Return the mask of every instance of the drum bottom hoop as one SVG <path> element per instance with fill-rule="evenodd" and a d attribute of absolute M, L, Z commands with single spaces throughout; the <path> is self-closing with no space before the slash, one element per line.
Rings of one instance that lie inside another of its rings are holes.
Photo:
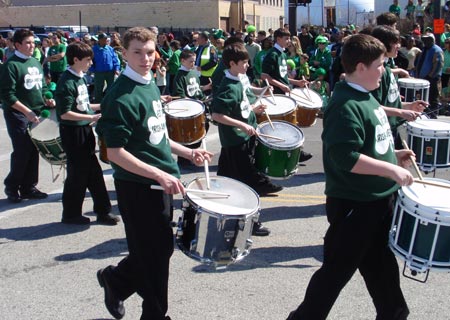
<path fill-rule="evenodd" d="M 67 163 L 66 155 L 62 147 L 61 138 L 57 136 L 57 138 L 50 140 L 45 141 L 41 141 L 31 138 L 32 141 L 36 147 L 41 157 L 45 160 L 52 165 L 63 165 Z"/>
<path fill-rule="evenodd" d="M 389 237 L 389 244 L 395 255 L 405 261 L 406 263 L 419 271 L 425 271 L 429 269 L 448 272 L 450 268 L 450 225 L 441 225 L 420 216 L 420 214 L 408 212 L 406 208 L 400 203 L 397 203 L 393 223 Z"/>
<path fill-rule="evenodd" d="M 226 216 L 218 214 L 212 214 L 190 205 L 183 209 L 183 215 L 178 224 L 178 229 L 176 235 L 176 243 L 180 250 L 189 257 L 204 264 L 219 266 L 226 266 L 238 262 L 248 255 L 252 244 L 251 235 L 254 223 L 259 219 L 259 209 L 253 213 L 245 216 Z"/>
<path fill-rule="evenodd" d="M 450 167 L 450 139 L 446 138 L 435 138 L 419 136 L 415 135 L 411 133 L 408 133 L 408 140 L 410 149 L 414 151 L 416 155 L 416 163 L 422 167 L 439 168 L 443 168 Z"/>
<path fill-rule="evenodd" d="M 261 172 L 273 179 L 287 179 L 296 174 L 298 170 L 298 163 L 300 156 L 301 150 L 301 146 L 291 150 L 275 150 L 267 146 L 262 143 L 258 143 L 255 150 L 255 167 Z"/>

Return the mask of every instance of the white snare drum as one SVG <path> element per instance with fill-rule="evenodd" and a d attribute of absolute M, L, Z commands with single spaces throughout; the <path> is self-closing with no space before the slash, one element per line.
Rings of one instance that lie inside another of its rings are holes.
<path fill-rule="evenodd" d="M 66 163 L 66 155 L 63 149 L 59 132 L 59 124 L 56 117 L 56 111 L 51 108 L 49 118 L 40 118 L 40 123 L 32 123 L 29 128 L 28 132 L 40 155 L 48 162 L 53 165 L 62 165 Z"/>
<path fill-rule="evenodd" d="M 408 143 L 410 149 L 413 150 L 416 155 L 416 162 L 422 167 L 435 168 L 450 167 L 450 123 L 432 119 L 419 119 L 415 121 L 407 123 Z"/>
<path fill-rule="evenodd" d="M 185 145 L 189 145 L 200 141 L 206 136 L 206 126 L 205 107 L 201 101 L 185 98 L 172 101 L 165 106 L 166 117 L 166 121 L 170 138 L 175 141 Z"/>
<path fill-rule="evenodd" d="M 297 121 L 298 126 L 305 127 L 311 126 L 315 124 L 317 115 L 323 105 L 323 101 L 321 96 L 316 92 L 310 89 L 304 88 L 296 88 L 291 91 L 291 96 L 296 100 L 297 104 L 297 111 L 296 115 Z"/>
<path fill-rule="evenodd" d="M 422 100 L 428 102 L 429 96 L 429 90 L 430 84 L 428 80 L 415 78 L 401 78 L 397 80 L 400 92 L 400 95 L 404 97 L 404 102 L 412 102 L 418 100 Z"/>
<path fill-rule="evenodd" d="M 261 172 L 272 178 L 288 178 L 297 172 L 298 164 L 302 146 L 304 142 L 304 137 L 303 133 L 297 126 L 287 122 L 274 120 L 273 122 L 274 130 L 267 121 L 259 125 L 257 129 L 257 133 L 276 137 L 282 139 L 282 141 L 266 136 L 258 136 L 255 151 L 255 167 Z"/>
<path fill-rule="evenodd" d="M 260 203 L 257 193 L 246 185 L 236 180 L 224 177 L 210 177 L 210 190 L 231 195 L 226 198 L 209 195 L 202 195 L 197 193 L 187 192 L 183 206 L 183 217 L 179 220 L 176 236 L 176 241 L 180 249 L 188 256 L 203 263 L 217 266 L 226 266 L 242 259 L 249 254 L 252 243 L 251 237 L 253 225 L 259 218 Z M 187 188 L 206 190 L 206 178 L 196 178 L 188 184 Z"/>
<path fill-rule="evenodd" d="M 266 107 L 265 113 L 267 113 L 271 120 L 281 120 L 289 122 L 295 125 L 296 123 L 296 115 L 295 111 L 296 109 L 296 104 L 295 100 L 287 96 L 283 95 L 274 95 L 275 100 L 270 96 L 263 97 L 261 100 L 261 104 L 265 105 Z M 266 114 L 257 115 L 257 122 L 260 123 L 268 120 Z"/>
<path fill-rule="evenodd" d="M 393 219 L 389 237 L 389 243 L 391 248 L 396 255 L 401 258 L 410 269 L 420 272 L 425 272 L 431 269 L 439 271 L 449 271 L 450 267 L 450 190 L 442 187 L 414 183 L 410 186 L 400 189 L 398 195 Z M 450 186 L 450 182 L 446 180 L 431 178 L 427 178 L 424 180 L 436 182 Z"/>

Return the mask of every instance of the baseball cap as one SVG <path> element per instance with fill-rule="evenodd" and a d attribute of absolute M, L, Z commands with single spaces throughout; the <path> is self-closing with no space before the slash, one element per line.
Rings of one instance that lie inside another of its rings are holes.
<path fill-rule="evenodd" d="M 97 35 L 97 39 L 99 40 L 102 39 L 106 39 L 107 37 L 108 36 L 104 33 L 101 33 Z"/>

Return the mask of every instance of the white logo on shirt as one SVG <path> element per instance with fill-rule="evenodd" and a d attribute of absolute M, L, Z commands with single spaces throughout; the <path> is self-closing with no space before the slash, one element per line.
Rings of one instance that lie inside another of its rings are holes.
<path fill-rule="evenodd" d="M 279 72 L 281 77 L 284 78 L 287 74 L 288 73 L 287 64 L 285 59 L 283 59 L 281 65 L 279 67 Z"/>
<path fill-rule="evenodd" d="M 378 154 L 383 155 L 387 153 L 389 149 L 394 150 L 394 143 L 388 119 L 384 110 L 381 107 L 374 111 L 374 112 L 380 123 L 380 124 L 375 127 L 375 140 L 376 138 L 375 146 L 375 150 Z"/>
<path fill-rule="evenodd" d="M 42 83 L 43 77 L 42 73 L 40 73 L 38 68 L 36 67 L 28 67 L 28 73 L 24 78 L 24 87 L 29 90 L 36 86 L 37 91 L 38 90 L 42 89 Z"/>
<path fill-rule="evenodd" d="M 78 97 L 77 95 L 76 101 L 77 105 L 77 109 L 82 112 L 84 112 L 88 110 L 89 108 L 89 98 L 88 91 L 86 85 L 82 84 L 77 87 Z"/>
<path fill-rule="evenodd" d="M 189 78 L 189 83 L 187 86 L 187 92 L 189 97 L 193 97 L 198 91 L 201 91 L 198 83 L 196 80 L 196 78 L 192 77 L 193 78 Z"/>
<path fill-rule="evenodd" d="M 167 130 L 166 125 L 165 118 L 162 106 L 161 101 L 152 101 L 154 112 L 155 110 L 156 117 L 149 117 L 147 123 L 150 134 L 149 137 L 149 142 L 154 145 L 158 145 L 162 140 L 166 134 Z"/>
<path fill-rule="evenodd" d="M 399 96 L 399 91 L 398 87 L 397 82 L 394 75 L 391 72 L 390 75 L 390 82 L 388 90 L 388 94 L 387 97 L 389 102 L 392 103 L 396 101 L 396 100 Z"/>

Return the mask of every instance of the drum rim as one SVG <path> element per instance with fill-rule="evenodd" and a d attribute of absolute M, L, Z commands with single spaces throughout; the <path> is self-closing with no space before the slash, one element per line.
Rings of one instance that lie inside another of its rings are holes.
<path fill-rule="evenodd" d="M 167 106 L 171 104 L 172 103 L 176 103 L 184 101 L 194 102 L 198 104 L 202 107 L 202 110 L 199 112 L 195 114 L 187 116 L 178 116 L 171 114 L 167 112 L 166 107 L 163 108 L 166 115 L 167 116 L 171 118 L 178 119 L 190 119 L 198 117 L 200 115 L 205 112 L 206 109 L 204 103 L 201 101 L 196 99 L 188 98 L 181 98 L 169 102 L 165 104 Z"/>
<path fill-rule="evenodd" d="M 430 87 L 430 83 L 428 80 L 416 78 L 400 78 L 399 80 L 398 78 L 399 87 L 404 88 L 413 88 L 426 89 Z M 401 85 L 402 83 L 403 85 L 403 86 Z"/>
<path fill-rule="evenodd" d="M 295 100 L 288 96 L 281 94 L 274 94 L 274 97 L 277 98 L 277 97 L 288 98 L 291 100 L 292 107 L 291 109 L 287 109 L 285 112 L 281 113 L 269 113 L 269 116 L 282 116 L 297 112 L 296 111 L 297 106 L 297 102 Z M 278 107 L 276 106 L 272 103 L 272 97 L 268 96 L 263 96 L 261 99 L 261 104 L 263 100 L 268 100 L 273 108 L 274 108 Z"/>
<path fill-rule="evenodd" d="M 305 136 L 302 130 L 298 126 L 291 123 L 287 121 L 281 120 L 272 120 L 272 123 L 281 122 L 279 123 L 284 123 L 288 124 L 296 129 L 300 132 L 302 137 L 301 141 L 294 146 L 288 147 L 284 147 L 280 146 L 272 147 L 273 146 L 267 143 L 258 136 L 257 135 L 257 140 L 263 144 L 271 149 L 282 151 L 285 151 L 294 150 L 300 147 L 304 144 L 305 138 Z M 256 129 L 258 133 L 260 132 L 259 128 L 266 123 L 270 125 L 268 120 L 263 122 L 259 123 Z"/>
<path fill-rule="evenodd" d="M 407 122 L 407 129 L 408 133 L 416 134 L 417 136 L 430 138 L 437 137 L 443 137 L 450 136 L 450 123 L 436 119 L 427 119 L 423 118 L 425 119 L 418 119 L 414 121 L 410 122 Z M 434 128 L 425 128 L 419 127 L 419 126 L 421 122 L 425 122 L 437 124 L 437 123 L 446 124 L 448 128 L 448 129 L 441 130 Z M 434 134 L 429 136 L 427 135 L 417 135 L 421 133 L 432 133 Z"/>
<path fill-rule="evenodd" d="M 190 196 L 189 198 L 189 192 L 186 192 L 184 197 L 186 201 L 193 206 L 198 210 L 205 212 L 214 216 L 242 217 L 249 217 L 259 213 L 260 211 L 260 199 L 258 193 L 254 189 L 242 182 L 238 180 L 227 177 L 221 176 L 214 176 L 209 178 L 212 180 L 216 179 L 219 180 L 225 180 L 232 181 L 244 187 L 250 191 L 255 195 L 256 201 L 256 207 L 252 209 L 249 209 L 249 212 L 244 214 L 223 214 L 216 212 L 214 212 L 207 208 L 197 203 L 196 204 Z M 190 181 L 186 184 L 186 188 L 188 188 L 196 181 L 202 180 L 206 181 L 206 177 L 196 177 Z"/>
<path fill-rule="evenodd" d="M 403 187 L 398 190 L 398 197 L 397 201 L 401 201 L 400 206 L 413 212 L 417 212 L 417 214 L 425 220 L 430 221 L 434 223 L 439 222 L 450 226 L 450 207 L 445 210 L 426 206 L 418 201 L 419 199 L 416 197 L 413 198 L 413 192 L 410 186 L 406 186 L 408 187 Z M 437 182 L 445 184 L 450 186 L 450 181 L 438 178 L 425 177 L 424 180 L 426 181 Z M 439 220 L 435 219 L 439 218 Z"/>

